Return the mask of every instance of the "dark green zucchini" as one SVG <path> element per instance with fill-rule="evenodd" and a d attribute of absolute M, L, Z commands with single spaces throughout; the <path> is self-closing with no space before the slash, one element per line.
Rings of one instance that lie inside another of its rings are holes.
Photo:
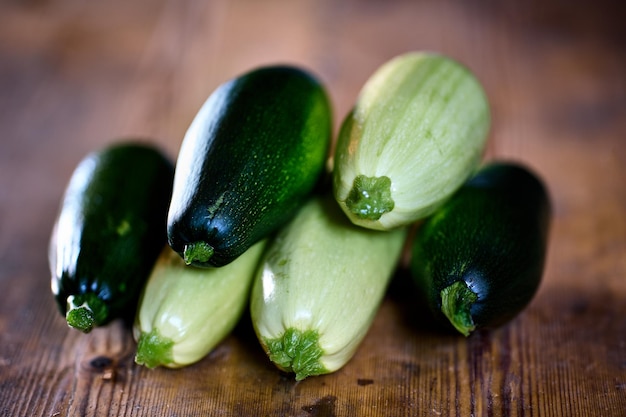
<path fill-rule="evenodd" d="M 173 194 L 168 217 L 168 240 L 171 247 L 182 256 L 186 263 L 200 267 L 221 266 L 230 263 L 255 243 L 266 237 L 288 221 L 311 193 L 324 169 L 331 135 L 331 112 L 329 100 L 321 83 L 301 68 L 283 66 L 273 66 L 256 69 L 226 82 L 214 91 L 197 114 L 183 139 L 176 167 Z"/>
<path fill-rule="evenodd" d="M 413 277 L 429 308 L 437 318 L 467 336 L 475 329 L 496 327 L 507 322 L 517 315 L 532 299 L 540 284 L 547 250 L 549 224 L 551 213 L 548 192 L 541 180 L 526 168 L 518 164 L 501 162 L 487 165 L 462 187 L 439 211 L 424 222 L 418 230 L 412 248 L 411 269 Z"/>
<path fill-rule="evenodd" d="M 116 318 L 133 316 L 141 289 L 166 241 L 166 219 L 173 181 L 174 168 L 171 162 L 156 149 L 143 144 L 130 142 L 116 144 L 87 156 L 77 166 L 66 189 L 50 241 L 49 258 L 52 280 L 51 287 L 60 311 L 66 318 L 68 325 L 87 333 L 95 327 L 104 325 Z"/>

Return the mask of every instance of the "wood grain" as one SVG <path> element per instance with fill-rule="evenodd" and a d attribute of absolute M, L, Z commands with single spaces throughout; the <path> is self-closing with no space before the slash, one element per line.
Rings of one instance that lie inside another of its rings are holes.
<path fill-rule="evenodd" d="M 0 3 L 0 337 L 0 416 L 599 416 L 626 416 L 626 117 L 626 12 L 618 1 L 394 1 L 352 1 L 154 0 L 91 2 L 75 1 L 11 1 Z M 135 345 L 127 325 L 118 321 L 85 336 L 68 328 L 56 310 L 49 288 L 47 243 L 62 191 L 75 165 L 88 152 L 122 137 L 144 137 L 154 142 L 174 159 L 186 128 L 204 99 L 222 81 L 264 63 L 289 62 L 310 68 L 326 83 L 333 102 L 336 129 L 351 107 L 362 84 L 377 67 L 396 54 L 417 49 L 436 50 L 454 57 L 473 70 L 486 87 L 493 109 L 493 126 L 486 158 L 519 159 L 540 173 L 551 190 L 554 214 L 547 267 L 541 289 L 527 310 L 506 326 L 464 338 L 440 333 L 431 327 L 412 296 L 408 274 L 401 267 L 371 329 L 352 361 L 334 374 L 297 382 L 273 368 L 258 345 L 247 315 L 233 333 L 201 362 L 181 370 L 149 370 L 133 364 Z"/>

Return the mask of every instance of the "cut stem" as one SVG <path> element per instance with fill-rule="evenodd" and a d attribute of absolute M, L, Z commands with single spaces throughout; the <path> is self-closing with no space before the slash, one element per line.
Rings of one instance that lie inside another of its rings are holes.
<path fill-rule="evenodd" d="M 274 339 L 265 339 L 264 341 L 268 351 L 269 358 L 273 362 L 281 369 L 288 372 L 294 372 L 297 382 L 306 378 L 306 377 L 328 373 L 327 369 L 323 365 L 320 360 L 324 352 L 319 345 L 319 335 L 317 331 L 313 330 L 302 331 L 294 328 L 289 328 L 281 336 Z"/>
<path fill-rule="evenodd" d="M 365 220 L 379 220 L 382 215 L 393 210 L 395 204 L 391 196 L 391 182 L 390 178 L 386 176 L 376 177 L 368 177 L 363 175 L 359 175 L 354 178 L 352 189 L 349 192 L 345 203 L 349 210 L 358 217 Z"/>
<path fill-rule="evenodd" d="M 208 262 L 212 256 L 214 252 L 214 248 L 206 242 L 201 241 L 185 245 L 183 256 L 184 260 L 187 265 L 197 262 L 202 264 Z"/>
<path fill-rule="evenodd" d="M 154 328 L 148 333 L 142 332 L 138 340 L 135 362 L 140 365 L 143 365 L 151 369 L 160 366 L 171 364 L 174 362 L 172 351 L 174 341 L 168 338 L 162 337 L 156 328 Z"/>
<path fill-rule="evenodd" d="M 104 322 L 108 313 L 107 307 L 103 301 L 98 298 L 95 294 L 91 293 L 68 296 L 67 303 L 66 321 L 69 326 L 88 334 L 94 328 Z"/>
<path fill-rule="evenodd" d="M 443 313 L 454 327 L 462 334 L 467 337 L 476 327 L 473 321 L 470 310 L 473 303 L 477 301 L 478 297 L 467 285 L 464 281 L 457 281 L 441 291 L 441 309 Z"/>

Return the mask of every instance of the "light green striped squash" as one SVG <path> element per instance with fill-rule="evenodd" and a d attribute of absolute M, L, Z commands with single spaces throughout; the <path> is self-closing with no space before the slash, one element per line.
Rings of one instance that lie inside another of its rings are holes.
<path fill-rule="evenodd" d="M 490 123 L 490 110 L 486 95 L 480 83 L 468 69 L 450 58 L 433 53 L 411 52 L 394 58 L 380 67 L 364 85 L 354 107 L 342 124 L 334 156 L 333 186 L 335 198 L 353 223 L 367 228 L 385 230 L 412 223 L 431 214 L 459 188 L 477 169 L 486 145 Z"/>

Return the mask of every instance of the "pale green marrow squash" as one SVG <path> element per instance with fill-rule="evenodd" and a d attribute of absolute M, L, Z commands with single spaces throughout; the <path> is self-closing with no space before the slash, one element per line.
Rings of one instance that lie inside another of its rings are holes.
<path fill-rule="evenodd" d="M 212 351 L 233 329 L 240 319 L 248 303 L 250 288 L 265 242 L 261 241 L 250 248 L 234 261 L 220 268 L 199 268 L 187 266 L 182 258 L 168 246 L 162 252 L 143 291 L 133 328 L 133 334 L 137 344 L 136 362 L 149 368 L 162 367 L 179 368 L 199 361 Z"/>
<path fill-rule="evenodd" d="M 351 359 L 369 329 L 385 293 L 401 253 L 406 234 L 404 227 L 390 232 L 373 231 L 353 225 L 343 215 L 331 197 L 315 197 L 306 204 L 288 226 L 284 228 L 269 245 L 254 281 L 250 305 L 253 326 L 261 344 L 272 362 L 281 370 L 294 373 L 298 381 L 310 376 L 330 373 L 339 369 Z"/>
<path fill-rule="evenodd" d="M 394 58 L 380 67 L 364 85 L 353 109 L 343 122 L 335 151 L 333 182 L 335 198 L 352 222 L 364 227 L 383 230 L 410 224 L 431 214 L 461 186 L 477 169 L 486 145 L 490 124 L 489 103 L 481 84 L 467 68 L 445 56 L 423 52 L 411 52 Z"/>

